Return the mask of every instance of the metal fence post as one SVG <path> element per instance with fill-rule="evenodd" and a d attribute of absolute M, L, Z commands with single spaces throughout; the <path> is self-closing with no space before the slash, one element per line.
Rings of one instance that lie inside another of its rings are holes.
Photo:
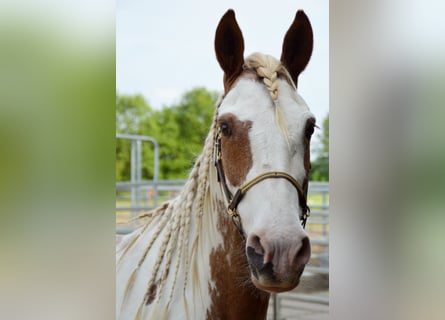
<path fill-rule="evenodd" d="M 135 186 L 137 174 L 136 175 L 137 169 L 137 154 L 136 149 L 137 149 L 135 140 L 131 140 L 131 174 L 130 179 L 132 184 L 131 191 L 131 203 L 132 207 L 137 207 L 136 191 L 136 187 Z M 134 217 L 138 213 L 135 211 L 131 211 L 131 217 Z"/>
<path fill-rule="evenodd" d="M 276 293 L 272 294 L 273 300 L 273 320 L 277 320 L 280 319 L 279 314 L 279 308 L 280 310 L 278 303 L 279 303 L 278 298 Z"/>
<path fill-rule="evenodd" d="M 154 206 L 158 206 L 158 193 L 159 171 L 159 146 L 157 140 L 151 137 L 146 136 L 123 134 L 116 134 L 116 139 L 126 139 L 131 141 L 131 175 L 130 180 L 132 185 L 131 190 L 131 207 L 139 207 L 141 202 L 140 188 L 142 180 L 142 142 L 145 141 L 152 143 L 154 148 L 154 162 L 153 185 L 154 193 L 153 198 Z M 137 215 L 139 211 L 131 210 L 131 216 L 133 217 Z"/>
<path fill-rule="evenodd" d="M 156 140 L 154 138 L 152 142 L 154 146 L 154 174 L 153 178 L 154 198 L 154 206 L 156 207 L 158 204 L 158 192 L 159 172 L 159 146 Z"/>

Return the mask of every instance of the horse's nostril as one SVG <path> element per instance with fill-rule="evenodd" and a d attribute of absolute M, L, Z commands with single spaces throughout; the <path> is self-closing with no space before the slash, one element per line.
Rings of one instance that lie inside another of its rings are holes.
<path fill-rule="evenodd" d="M 261 269 L 263 266 L 263 255 L 261 254 L 257 254 L 254 248 L 253 248 L 249 246 L 246 251 L 249 262 L 249 266 L 253 275 L 258 279 L 258 269 Z"/>
<path fill-rule="evenodd" d="M 261 244 L 259 236 L 255 235 L 250 235 L 247 240 L 247 247 L 251 247 L 257 254 L 264 255 L 264 251 L 265 251 L 262 245 Z"/>
<path fill-rule="evenodd" d="M 308 237 L 304 237 L 302 240 L 302 244 L 300 248 L 296 254 L 294 258 L 293 265 L 295 265 L 299 266 L 307 264 L 309 260 L 311 252 L 310 243 L 310 242 Z"/>
<path fill-rule="evenodd" d="M 248 246 L 246 251 L 249 262 L 249 266 L 252 273 L 255 277 L 255 278 L 259 279 L 259 277 L 258 273 L 261 273 L 262 275 L 272 279 L 274 277 L 273 268 L 273 264 L 270 262 L 264 263 L 264 255 L 262 254 L 258 254 L 255 250 L 255 249 L 249 246 Z"/>
<path fill-rule="evenodd" d="M 247 254 L 249 261 L 249 263 L 253 266 L 257 268 L 261 268 L 263 265 L 264 264 L 263 261 L 264 256 L 262 254 L 258 254 L 252 247 L 247 247 Z"/>
<path fill-rule="evenodd" d="M 249 260 L 249 264 L 255 268 L 257 269 L 261 269 L 263 267 L 265 250 L 260 241 L 260 237 L 254 234 L 253 234 L 248 237 L 247 242 L 246 253 Z"/>
<path fill-rule="evenodd" d="M 260 237 L 254 234 L 253 234 L 248 237 L 247 241 L 247 245 L 246 252 L 248 259 L 250 268 L 253 275 L 258 279 L 258 272 L 263 268 L 264 264 L 264 253 L 265 251 L 260 241 Z"/>
<path fill-rule="evenodd" d="M 272 279 L 274 277 L 272 260 L 270 261 L 273 256 L 273 251 L 268 250 L 261 244 L 261 240 L 259 236 L 253 234 L 248 237 L 247 242 L 246 252 L 249 264 L 250 269 L 253 275 L 258 279 L 260 274 L 264 277 Z"/>

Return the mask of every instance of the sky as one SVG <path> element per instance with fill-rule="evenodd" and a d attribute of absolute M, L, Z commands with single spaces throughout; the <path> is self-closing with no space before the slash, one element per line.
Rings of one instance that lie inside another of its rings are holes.
<path fill-rule="evenodd" d="M 210 90 L 222 92 L 223 86 L 222 80 L 223 74 L 215 57 L 214 48 L 214 35 L 219 20 L 229 8 L 234 9 L 238 23 L 243 33 L 245 44 L 245 56 L 255 52 L 270 54 L 277 58 L 281 56 L 282 42 L 285 34 L 292 22 L 298 9 L 303 9 L 310 19 L 314 34 L 314 49 L 310 62 L 298 79 L 299 92 L 317 118 L 319 125 L 329 112 L 329 4 L 327 0 L 312 1 L 279 0 L 274 2 L 261 0 L 253 1 L 208 1 L 198 0 L 182 1 L 178 0 L 166 1 L 118 0 L 116 6 L 116 85 L 118 94 L 143 94 L 151 107 L 156 109 L 179 102 L 183 93 L 196 87 L 203 86 Z"/>

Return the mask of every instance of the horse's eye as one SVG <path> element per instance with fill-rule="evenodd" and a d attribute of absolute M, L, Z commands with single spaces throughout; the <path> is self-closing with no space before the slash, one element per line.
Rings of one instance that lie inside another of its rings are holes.
<path fill-rule="evenodd" d="M 227 137 L 231 135 L 232 133 L 231 127 L 230 126 L 228 122 L 224 121 L 220 123 L 220 128 L 222 135 L 223 135 Z"/>

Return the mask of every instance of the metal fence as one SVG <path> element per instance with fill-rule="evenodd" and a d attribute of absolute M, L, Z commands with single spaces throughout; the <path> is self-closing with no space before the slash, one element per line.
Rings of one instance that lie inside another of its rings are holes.
<path fill-rule="evenodd" d="M 115 231 L 119 234 L 125 234 L 131 232 L 136 225 L 127 223 L 129 221 L 140 214 L 151 210 L 155 208 L 161 203 L 172 198 L 179 193 L 185 183 L 185 180 L 149 180 L 151 181 L 130 182 L 116 182 L 116 220 L 117 226 Z"/>
<path fill-rule="evenodd" d="M 185 184 L 186 180 L 149 180 L 145 181 L 129 181 L 116 183 L 116 199 L 117 233 L 122 234 L 131 232 L 132 226 L 122 227 L 126 222 L 144 212 L 149 211 L 157 207 L 160 203 L 173 198 L 180 192 Z M 310 182 L 308 193 L 308 204 L 310 208 L 310 215 L 306 229 L 314 236 L 312 244 L 321 245 L 328 245 L 328 233 L 329 225 L 328 221 L 329 197 L 329 187 L 327 183 L 315 182 Z M 315 197 L 315 202 L 310 202 Z"/>

